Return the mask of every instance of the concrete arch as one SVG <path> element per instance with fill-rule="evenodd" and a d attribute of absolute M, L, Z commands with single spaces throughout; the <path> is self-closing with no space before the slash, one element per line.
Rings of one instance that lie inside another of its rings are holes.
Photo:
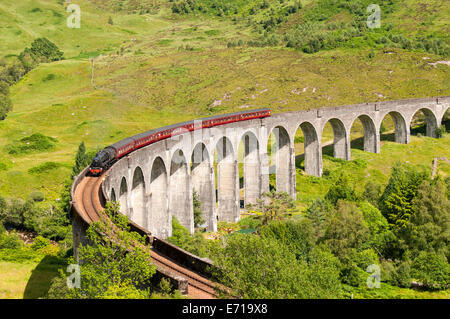
<path fill-rule="evenodd" d="M 273 145 L 270 145 L 272 157 L 275 152 L 275 170 L 270 166 L 270 173 L 275 172 L 276 176 L 276 191 L 279 192 L 283 191 L 288 193 L 292 195 L 292 168 L 293 164 L 292 161 L 293 153 L 293 148 L 291 144 L 291 140 L 288 131 L 282 126 L 275 126 L 270 132 L 268 136 L 269 140 L 272 132 L 275 138 Z M 269 145 L 269 142 L 266 143 Z"/>
<path fill-rule="evenodd" d="M 199 201 L 201 202 L 201 208 L 206 225 L 208 231 L 217 231 L 217 227 L 216 208 L 214 171 L 212 167 L 208 149 L 204 143 L 198 143 L 194 148 L 191 157 L 191 177 L 193 190 L 197 193 Z"/>
<path fill-rule="evenodd" d="M 115 202 L 116 200 L 116 196 L 114 188 L 112 188 L 111 191 L 110 196 L 110 200 L 111 202 Z"/>
<path fill-rule="evenodd" d="M 406 124 L 406 120 L 402 114 L 396 111 L 391 111 L 384 116 L 380 123 L 380 128 L 384 119 L 389 115 L 392 119 L 394 123 L 395 131 L 395 142 L 402 144 L 407 144 L 409 143 L 410 135 L 409 129 Z M 377 130 L 380 131 L 380 129 Z"/>
<path fill-rule="evenodd" d="M 374 121 L 369 115 L 363 114 L 353 120 L 350 126 L 350 130 L 354 124 L 357 119 L 359 119 L 363 125 L 364 137 L 363 144 L 364 142 L 364 151 L 369 152 L 376 153 L 380 153 L 380 140 L 379 131 L 377 131 Z M 350 137 L 350 132 L 348 134 Z"/>
<path fill-rule="evenodd" d="M 119 199 L 120 209 L 121 213 L 129 217 L 130 217 L 128 206 L 128 189 L 127 182 L 125 177 L 122 177 L 120 187 L 119 195 Z"/>
<path fill-rule="evenodd" d="M 244 146 L 243 163 L 243 171 L 244 193 L 244 204 L 246 205 L 251 203 L 256 204 L 257 199 L 261 196 L 261 166 L 259 154 L 259 142 L 257 137 L 253 132 L 249 131 L 244 134 L 241 138 Z"/>
<path fill-rule="evenodd" d="M 141 226 L 145 228 L 147 223 L 147 217 L 145 189 L 145 184 L 143 172 L 141 168 L 138 166 L 134 169 L 132 185 L 131 194 L 131 204 L 133 208 L 132 221 Z"/>
<path fill-rule="evenodd" d="M 215 151 L 217 154 L 217 192 L 218 212 L 218 216 L 220 220 L 232 222 L 239 220 L 239 175 L 237 162 L 235 159 L 235 154 L 232 143 L 228 137 L 222 136 L 218 141 L 215 147 Z"/>
<path fill-rule="evenodd" d="M 426 136 L 431 137 L 436 137 L 436 130 L 438 127 L 437 117 L 431 109 L 425 107 L 419 109 L 415 112 L 414 113 L 410 120 L 409 127 L 411 128 L 412 123 L 415 116 L 417 114 L 421 111 L 424 115 L 426 120 Z"/>
<path fill-rule="evenodd" d="M 305 170 L 306 174 L 315 176 L 320 177 L 322 174 L 322 157 L 319 138 L 315 128 L 311 123 L 307 122 L 302 122 L 298 127 L 302 130 L 304 137 L 305 166 Z"/>
<path fill-rule="evenodd" d="M 192 203 L 192 192 L 187 162 L 182 150 L 178 149 L 174 153 L 171 160 L 170 175 L 169 202 L 169 208 L 172 218 L 176 217 L 180 223 L 192 233 L 194 230 L 194 225 Z"/>
<path fill-rule="evenodd" d="M 168 238 L 171 234 L 171 218 L 168 213 L 168 187 L 166 166 L 162 158 L 158 156 L 154 159 L 151 170 L 150 181 L 150 212 L 148 219 L 148 224 L 147 228 L 154 234 L 163 238 Z"/>

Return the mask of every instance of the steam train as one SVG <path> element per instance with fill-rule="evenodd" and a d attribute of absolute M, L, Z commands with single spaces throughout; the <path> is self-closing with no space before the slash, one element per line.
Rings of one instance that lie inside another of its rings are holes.
<path fill-rule="evenodd" d="M 172 125 L 152 130 L 127 138 L 109 146 L 97 153 L 93 161 L 90 166 L 90 174 L 93 176 L 98 176 L 111 167 L 119 159 L 136 150 L 156 142 L 190 131 L 222 125 L 230 123 L 262 118 L 269 117 L 271 113 L 270 109 L 266 108 L 249 111 L 239 112 L 204 118 L 199 121 L 190 121 Z"/>

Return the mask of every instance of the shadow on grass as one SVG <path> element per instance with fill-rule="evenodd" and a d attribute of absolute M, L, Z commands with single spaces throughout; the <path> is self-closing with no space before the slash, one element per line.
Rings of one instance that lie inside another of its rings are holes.
<path fill-rule="evenodd" d="M 52 279 L 60 275 L 59 274 L 58 269 L 65 269 L 66 265 L 60 258 L 53 256 L 45 256 L 32 272 L 25 289 L 23 299 L 35 299 L 42 298 L 46 296 L 51 284 Z"/>
<path fill-rule="evenodd" d="M 424 124 L 422 125 L 416 126 L 411 128 L 411 135 L 416 136 L 419 134 L 424 135 L 422 136 L 426 135 L 426 125 Z"/>

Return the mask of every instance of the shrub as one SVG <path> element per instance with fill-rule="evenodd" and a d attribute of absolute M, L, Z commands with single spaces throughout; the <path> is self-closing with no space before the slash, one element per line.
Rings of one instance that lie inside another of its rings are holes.
<path fill-rule="evenodd" d="M 39 152 L 48 151 L 54 148 L 57 140 L 51 137 L 46 136 L 40 133 L 35 133 L 23 138 L 13 144 L 7 145 L 6 149 L 7 149 L 8 153 L 16 155 L 25 154 L 33 152 Z"/>
<path fill-rule="evenodd" d="M 0 249 L 19 249 L 23 247 L 23 243 L 18 234 L 14 233 L 9 233 L 11 234 L 4 234 L 0 236 Z"/>
<path fill-rule="evenodd" d="M 444 125 L 440 125 L 442 126 L 437 127 L 435 133 L 437 138 L 442 138 L 446 133 L 446 126 Z"/>
<path fill-rule="evenodd" d="M 33 167 L 28 170 L 29 173 L 34 174 L 42 174 L 55 169 L 61 167 L 61 164 L 53 162 L 46 162 L 34 167 Z"/>
<path fill-rule="evenodd" d="M 210 247 L 210 242 L 203 237 L 202 233 L 196 232 L 192 236 L 187 229 L 180 224 L 176 217 L 172 217 L 172 236 L 167 239 L 171 243 L 195 255 L 202 257 L 207 257 Z"/>
<path fill-rule="evenodd" d="M 34 191 L 29 195 L 31 199 L 35 202 L 40 202 L 44 201 L 45 197 L 43 193 L 39 191 Z"/>
<path fill-rule="evenodd" d="M 50 245 L 50 240 L 41 236 L 37 236 L 34 240 L 33 245 L 32 243 L 31 247 L 33 250 L 38 250 L 49 245 Z"/>
<path fill-rule="evenodd" d="M 25 209 L 27 209 L 26 204 L 23 200 L 14 198 L 10 200 L 10 201 L 4 221 L 5 224 L 16 228 L 21 228 L 23 227 L 24 219 L 23 214 Z"/>
<path fill-rule="evenodd" d="M 396 271 L 395 266 L 391 260 L 382 260 L 381 263 L 381 281 L 386 282 L 392 284 L 394 284 L 395 273 Z"/>
<path fill-rule="evenodd" d="M 355 287 L 359 287 L 365 285 L 370 274 L 366 270 L 369 265 L 375 264 L 379 263 L 377 255 L 374 250 L 370 249 L 359 251 L 355 249 L 351 249 L 347 256 L 342 257 L 341 266 L 340 278 L 342 282 L 350 285 Z"/>

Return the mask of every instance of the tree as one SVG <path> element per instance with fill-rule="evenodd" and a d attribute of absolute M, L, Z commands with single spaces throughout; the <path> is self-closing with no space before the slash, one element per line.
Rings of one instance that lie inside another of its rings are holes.
<path fill-rule="evenodd" d="M 377 207 L 380 199 L 380 197 L 382 192 L 380 184 L 371 180 L 369 180 L 365 185 L 364 191 L 363 194 L 363 198 L 373 205 Z"/>
<path fill-rule="evenodd" d="M 136 294 L 146 297 L 150 295 L 145 287 L 149 285 L 149 281 L 157 269 L 150 258 L 150 250 L 145 244 L 145 238 L 134 232 L 130 232 L 130 228 L 128 218 L 120 214 L 118 204 L 109 202 L 106 206 L 105 211 L 101 212 L 100 220 L 90 225 L 87 231 L 87 240 L 90 244 L 79 249 L 79 254 L 81 277 L 81 287 L 73 291 L 74 297 L 91 299 L 95 298 L 126 297 L 136 298 Z"/>
<path fill-rule="evenodd" d="M 288 221 L 276 221 L 262 227 L 259 232 L 262 237 L 278 241 L 289 248 L 295 254 L 297 259 L 306 259 L 314 246 L 314 241 L 313 232 L 310 221 L 306 220 L 298 221 L 286 220 Z"/>
<path fill-rule="evenodd" d="M 439 177 L 432 181 L 428 180 L 424 180 L 418 189 L 417 194 L 413 201 L 413 213 L 407 226 L 401 233 L 400 236 L 405 239 L 407 245 L 415 257 L 422 251 L 441 253 L 449 258 L 450 230 L 450 201 L 447 194 L 448 190 L 444 181 Z"/>
<path fill-rule="evenodd" d="M 5 95 L 0 93 L 0 120 L 4 120 L 6 117 L 8 112 L 12 110 L 12 106 L 13 106 L 12 102 L 9 96 L 10 95 Z M 0 83 L 4 83 L 5 82 L 0 82 Z"/>
<path fill-rule="evenodd" d="M 431 252 L 427 252 L 423 251 L 415 259 L 412 264 L 412 271 L 411 273 L 413 277 L 430 288 L 443 289 L 449 286 L 450 282 L 450 265 L 447 260 L 445 256 Z"/>
<path fill-rule="evenodd" d="M 284 219 L 282 218 L 289 215 L 296 209 L 295 202 L 288 193 L 284 192 L 278 192 L 272 191 L 270 192 L 264 192 L 261 199 L 257 199 L 257 203 L 247 205 L 247 209 L 255 211 L 261 216 L 263 225 L 270 223 L 271 221 Z"/>
<path fill-rule="evenodd" d="M 88 164 L 89 166 L 89 159 L 86 153 L 86 149 L 85 146 L 84 141 L 82 141 L 78 148 L 77 155 L 76 153 L 75 163 L 73 167 L 72 177 L 73 176 L 77 176 Z"/>
<path fill-rule="evenodd" d="M 354 203 L 339 200 L 335 210 L 327 221 L 325 228 L 325 233 L 322 241 L 326 243 L 333 253 L 341 259 L 348 255 L 351 249 L 360 249 L 369 237 L 370 230 L 366 225 L 362 214 Z"/>
<path fill-rule="evenodd" d="M 387 249 L 392 247 L 391 243 L 398 240 L 389 228 L 389 225 L 386 219 L 376 207 L 371 204 L 367 202 L 360 202 L 358 206 L 363 215 L 364 221 L 368 228 L 370 233 L 369 237 L 367 242 L 368 246 L 374 248 L 380 255 L 384 255 L 387 253 Z"/>
<path fill-rule="evenodd" d="M 63 58 L 63 54 L 54 43 L 50 41 L 46 38 L 37 38 L 31 43 L 31 48 L 27 48 L 20 54 L 19 59 L 23 61 L 28 54 L 37 64 L 50 62 L 62 60 Z"/>
<path fill-rule="evenodd" d="M 391 177 L 381 197 L 379 206 L 381 211 L 388 221 L 390 225 L 394 230 L 398 230 L 404 227 L 408 224 L 410 218 L 413 213 L 413 201 L 416 196 L 419 185 L 428 178 L 427 173 L 418 170 L 414 167 L 397 163 L 392 169 Z"/>
<path fill-rule="evenodd" d="M 8 83 L 7 83 L 4 81 L 0 81 L 0 95 L 3 95 L 8 96 L 10 92 Z"/>
<path fill-rule="evenodd" d="M 317 199 L 309 206 L 306 212 L 306 217 L 311 221 L 311 225 L 313 232 L 315 240 L 316 241 L 323 237 L 325 221 L 326 221 L 332 209 L 331 205 L 328 201 L 321 199 Z"/>
<path fill-rule="evenodd" d="M 335 183 L 331 186 L 329 190 L 325 196 L 326 201 L 327 200 L 335 206 L 339 200 L 355 201 L 357 198 L 356 193 L 354 189 L 350 184 L 349 178 L 345 173 L 341 173 Z"/>
<path fill-rule="evenodd" d="M 7 204 L 5 199 L 0 195 L 0 223 L 3 223 L 6 218 L 7 212 Z"/>
<path fill-rule="evenodd" d="M 194 189 L 193 192 L 193 203 L 194 223 L 194 227 L 198 227 L 205 223 L 205 221 L 203 218 L 201 207 L 201 203 L 199 199 L 198 200 L 198 195 L 196 191 Z"/>

